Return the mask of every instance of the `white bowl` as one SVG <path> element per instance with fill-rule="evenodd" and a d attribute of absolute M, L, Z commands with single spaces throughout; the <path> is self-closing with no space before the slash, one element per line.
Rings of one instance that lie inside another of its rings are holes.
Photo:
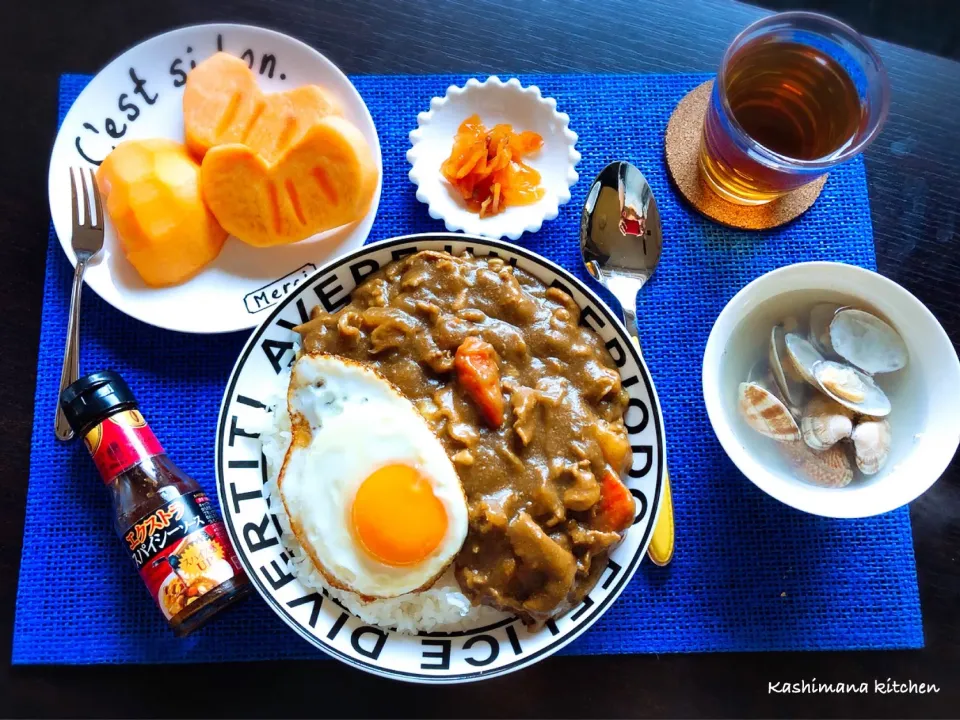
<path fill-rule="evenodd" d="M 815 515 L 846 518 L 873 516 L 896 509 L 919 497 L 940 477 L 952 459 L 960 441 L 960 362 L 949 338 L 932 313 L 913 295 L 884 276 L 855 266 L 825 262 L 811 262 L 788 266 L 769 273 L 748 284 L 728 303 L 715 322 L 705 349 L 702 378 L 705 403 L 713 429 L 728 456 L 757 487 L 785 504 Z M 736 393 L 750 366 L 765 352 L 765 341 L 773 324 L 805 302 L 844 302 L 877 311 L 899 331 L 910 353 L 907 367 L 888 378 L 880 377 L 894 407 L 889 419 L 894 433 L 890 459 L 881 471 L 870 478 L 859 474 L 849 486 L 835 490 L 814 486 L 795 477 L 778 452 L 776 443 L 751 430 L 738 414 Z"/>
<path fill-rule="evenodd" d="M 418 114 L 418 127 L 410 133 L 411 148 L 406 155 L 411 167 L 409 178 L 417 187 L 417 199 L 427 205 L 430 217 L 443 220 L 447 229 L 496 238 L 506 237 L 515 241 L 525 232 L 537 232 L 545 221 L 558 216 L 559 207 L 570 200 L 570 188 L 579 178 L 575 168 L 581 156 L 575 149 L 577 135 L 569 129 L 569 116 L 556 110 L 556 100 L 543 97 L 537 86 L 523 87 L 517 78 L 504 82 L 494 75 L 483 82 L 471 77 L 463 88 L 451 85 L 443 98 L 432 98 L 429 111 Z M 458 126 L 472 114 L 477 114 L 488 128 L 498 123 L 510 123 L 517 132 L 531 130 L 540 134 L 544 141 L 540 151 L 525 158 L 525 162 L 541 173 L 541 185 L 546 191 L 545 196 L 533 205 L 508 207 L 503 213 L 483 218 L 468 210 L 459 194 L 441 175 L 440 167 L 450 154 Z"/>

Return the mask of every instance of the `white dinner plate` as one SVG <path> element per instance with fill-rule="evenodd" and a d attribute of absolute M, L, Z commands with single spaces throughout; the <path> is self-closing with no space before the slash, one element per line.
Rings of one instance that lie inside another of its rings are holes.
<path fill-rule="evenodd" d="M 199 62 L 221 49 L 247 60 L 264 92 L 281 91 L 310 83 L 324 87 L 341 101 L 344 116 L 362 130 L 382 175 L 382 158 L 377 132 L 366 105 L 350 81 L 331 61 L 309 46 L 284 34 L 256 27 L 231 24 L 190 26 L 153 37 L 124 52 L 98 73 L 73 104 L 62 124 L 51 154 L 48 187 L 52 219 L 61 244 L 72 264 L 77 263 L 71 247 L 71 216 L 69 167 L 96 167 L 115 145 L 124 140 L 163 137 L 183 142 L 182 96 L 186 73 Z M 380 201 L 381 186 L 379 182 L 369 211 L 362 220 L 292 245 L 256 249 L 230 236 L 218 257 L 188 282 L 167 288 L 149 288 L 121 253 L 114 230 L 108 218 L 103 252 L 86 270 L 85 281 L 101 297 L 121 311 L 144 322 L 167 329 L 198 333 L 228 332 L 252 327 L 324 262 L 362 246 L 369 233 Z"/>
<path fill-rule="evenodd" d="M 270 607 L 305 640 L 348 664 L 382 676 L 422 683 L 456 683 L 500 675 L 526 667 L 564 647 L 592 625 L 625 588 L 644 557 L 661 503 L 666 450 L 661 411 L 649 372 L 621 323 L 592 291 L 562 268 L 533 253 L 509 243 L 458 234 L 440 233 L 402 237 L 371 244 L 329 263 L 287 296 L 252 334 L 235 365 L 226 389 L 218 423 L 215 463 L 220 506 L 235 549 L 250 578 Z M 268 475 L 258 436 L 246 428 L 262 427 L 267 401 L 274 393 L 278 375 L 294 360 L 295 326 L 307 320 L 312 309 L 321 303 L 329 310 L 342 304 L 362 278 L 391 261 L 420 250 L 432 249 L 459 253 L 468 249 L 478 256 L 496 254 L 550 285 L 558 284 L 567 290 L 582 309 L 582 322 L 600 334 L 617 365 L 630 399 L 625 420 L 634 457 L 626 483 L 638 502 L 635 523 L 611 555 L 609 565 L 582 604 L 533 633 L 514 617 L 460 632 L 407 635 L 367 625 L 327 597 L 306 588 L 287 569 L 287 554 L 278 534 L 279 522 L 261 492 Z"/>

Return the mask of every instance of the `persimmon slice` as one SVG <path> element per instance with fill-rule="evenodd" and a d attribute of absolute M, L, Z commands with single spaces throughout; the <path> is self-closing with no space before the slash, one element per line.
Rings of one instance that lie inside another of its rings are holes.
<path fill-rule="evenodd" d="M 274 162 L 270 163 L 248 146 L 238 143 L 218 145 L 207 152 L 201 166 L 201 184 L 206 204 L 225 230 L 250 245 L 265 246 L 288 244 L 360 219 L 369 210 L 379 177 L 379 171 L 370 148 L 360 130 L 342 117 L 328 116 L 314 124 L 299 141 L 292 145 Z"/>
<path fill-rule="evenodd" d="M 305 85 L 284 92 L 265 94 L 260 90 L 254 75 L 243 60 L 220 51 L 206 59 L 189 72 L 184 90 L 183 105 L 185 137 L 188 148 L 199 160 L 216 145 L 239 143 L 246 145 L 269 162 L 273 162 L 303 137 L 316 122 L 328 116 L 341 114 L 340 105 L 334 97 L 317 85 Z"/>
<path fill-rule="evenodd" d="M 97 182 L 105 199 L 104 204 L 114 226 L 122 252 L 148 285 L 155 288 L 184 282 L 218 256 L 228 236 L 204 204 L 201 189 L 200 166 L 183 145 L 167 138 L 123 141 L 106 158 L 97 170 Z"/>

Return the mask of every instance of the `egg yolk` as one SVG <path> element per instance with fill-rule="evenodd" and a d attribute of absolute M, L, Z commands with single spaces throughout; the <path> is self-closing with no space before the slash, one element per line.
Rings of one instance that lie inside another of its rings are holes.
<path fill-rule="evenodd" d="M 427 558 L 440 544 L 446 533 L 448 521 L 444 506 L 435 495 L 430 483 L 413 468 L 403 465 L 390 465 L 379 469 L 364 480 L 356 494 L 351 511 L 354 532 L 368 553 L 381 562 L 393 566 L 404 566 L 414 564 Z"/>

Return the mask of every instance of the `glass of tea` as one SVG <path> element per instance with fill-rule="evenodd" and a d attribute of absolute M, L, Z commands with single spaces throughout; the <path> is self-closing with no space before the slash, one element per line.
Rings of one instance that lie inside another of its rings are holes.
<path fill-rule="evenodd" d="M 864 37 L 838 20 L 812 13 L 788 12 L 767 17 L 751 25 L 738 35 L 725 53 L 713 89 L 704 124 L 699 159 L 701 176 L 720 197 L 743 206 L 764 204 L 815 179 L 864 150 L 877 135 L 888 113 L 890 98 L 889 80 L 880 58 Z"/>

